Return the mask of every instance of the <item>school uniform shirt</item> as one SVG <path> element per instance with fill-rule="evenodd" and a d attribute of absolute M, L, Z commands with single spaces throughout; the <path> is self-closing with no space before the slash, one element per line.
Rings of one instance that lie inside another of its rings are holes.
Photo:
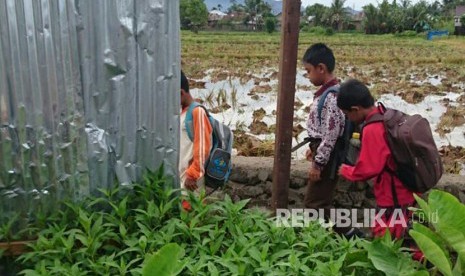
<path fill-rule="evenodd" d="M 185 182 L 187 177 L 196 180 L 199 187 L 203 186 L 203 177 L 205 172 L 204 167 L 212 146 L 212 128 L 204 108 L 194 108 L 192 112 L 193 122 L 193 134 L 194 138 L 192 142 L 187 133 L 185 122 L 186 115 L 189 108 L 188 106 L 182 110 L 180 120 L 181 133 L 180 138 L 180 149 L 179 172 L 181 184 L 181 188 L 185 188 Z"/>
<path fill-rule="evenodd" d="M 395 171 L 395 164 L 386 139 L 386 132 L 382 122 L 375 122 L 367 125 L 363 128 L 361 146 L 359 158 L 354 166 L 343 164 L 341 168 L 341 175 L 349 181 L 363 181 L 375 178 L 374 191 L 375 198 L 378 206 L 383 207 L 390 207 L 394 206 L 391 184 L 391 178 L 394 177 L 394 184 L 399 205 L 403 205 L 412 204 L 415 200 L 412 192 L 405 188 L 398 178 L 390 174 L 385 168 L 387 166 L 391 171 Z M 381 112 L 377 109 L 373 109 L 375 110 L 369 114 L 366 119 L 370 118 L 372 115 Z"/>
<path fill-rule="evenodd" d="M 310 107 L 309 116 L 307 122 L 307 130 L 309 137 L 322 140 L 315 153 L 314 164 L 321 169 L 328 163 L 331 153 L 335 146 L 337 139 L 343 134 L 345 119 L 343 112 L 337 107 L 337 93 L 329 93 L 326 98 L 321 113 L 321 125 L 318 116 L 318 102 L 324 91 L 333 86 L 338 85 L 337 79 L 333 79 L 319 88 Z"/>

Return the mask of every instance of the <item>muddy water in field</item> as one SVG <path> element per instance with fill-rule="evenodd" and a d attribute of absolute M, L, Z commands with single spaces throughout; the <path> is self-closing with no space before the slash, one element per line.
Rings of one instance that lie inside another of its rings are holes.
<path fill-rule="evenodd" d="M 235 133 L 235 150 L 237 154 L 246 155 L 272 155 L 276 119 L 277 93 L 278 82 L 276 69 L 265 69 L 262 73 L 254 74 L 248 74 L 243 77 L 229 77 L 227 71 L 220 78 L 210 75 L 208 71 L 203 79 L 191 80 L 191 93 L 210 109 L 213 116 L 231 127 Z M 465 126 L 464 93 L 465 83 L 459 83 L 444 85 L 444 76 L 424 74 L 420 77 L 414 74 L 408 78 L 405 91 L 387 94 L 381 93 L 377 100 L 382 101 L 386 106 L 395 108 L 409 114 L 420 114 L 430 121 L 436 143 L 442 150 L 447 172 L 465 174 L 464 158 L 465 154 Z M 305 130 L 308 107 L 312 102 L 314 93 L 316 89 L 305 76 L 304 70 L 298 70 L 296 80 L 296 88 L 294 110 L 294 117 L 293 146 L 308 136 Z M 305 146 L 293 153 L 293 158 L 299 159 L 304 158 Z M 374 82 L 369 85 L 371 90 L 375 90 Z M 390 87 L 388 82 L 385 87 Z"/>

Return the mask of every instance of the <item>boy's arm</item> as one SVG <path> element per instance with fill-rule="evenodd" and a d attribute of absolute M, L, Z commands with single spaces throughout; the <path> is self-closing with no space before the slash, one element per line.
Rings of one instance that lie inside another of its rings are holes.
<path fill-rule="evenodd" d="M 194 108 L 192 112 L 193 124 L 193 132 L 194 136 L 193 143 L 193 158 L 189 166 L 186 171 L 186 176 L 190 179 L 197 180 L 204 175 L 204 166 L 207 159 L 209 155 L 212 143 L 212 128 L 206 113 L 203 108 L 199 107 L 200 108 Z"/>
<path fill-rule="evenodd" d="M 322 122 L 321 121 L 322 133 L 322 140 L 316 151 L 315 160 L 316 165 L 321 168 L 325 166 L 328 162 L 331 154 L 335 146 L 345 120 L 344 115 L 337 106 L 337 101 L 336 94 L 330 92 L 327 96 L 321 116 Z"/>
<path fill-rule="evenodd" d="M 361 150 L 358 160 L 354 166 L 343 164 L 340 169 L 340 175 L 350 181 L 361 181 L 373 178 L 382 173 L 391 154 L 386 140 L 384 127 L 382 123 L 374 123 L 369 125 L 368 125 L 363 129 Z"/>

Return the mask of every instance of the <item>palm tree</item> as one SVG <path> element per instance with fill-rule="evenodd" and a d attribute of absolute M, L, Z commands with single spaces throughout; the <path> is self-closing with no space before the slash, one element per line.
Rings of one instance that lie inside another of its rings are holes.
<path fill-rule="evenodd" d="M 341 30 L 342 28 L 342 22 L 348 17 L 348 13 L 346 9 L 344 8 L 345 2 L 347 0 L 333 0 L 333 1 L 329 10 L 328 18 L 332 26 L 336 26 L 337 30 Z"/>
<path fill-rule="evenodd" d="M 328 8 L 328 7 L 325 6 L 321 4 L 315 4 L 306 7 L 305 14 L 307 17 L 312 16 L 314 17 L 313 22 L 316 26 L 322 25 L 325 13 Z"/>
<path fill-rule="evenodd" d="M 424 26 L 427 21 L 427 6 L 426 2 L 419 2 L 408 9 L 407 14 L 408 14 L 409 26 L 410 29 L 414 29 L 418 32 L 423 31 Z"/>
<path fill-rule="evenodd" d="M 245 8 L 247 12 L 253 16 L 257 15 L 261 15 L 265 13 L 269 13 L 271 10 L 271 9 L 270 5 L 262 0 L 245 0 Z"/>
<path fill-rule="evenodd" d="M 394 8 L 392 8 L 388 1 L 389 0 L 384 0 L 379 4 L 378 11 L 378 19 L 380 23 L 380 29 L 382 33 L 389 33 L 392 29 L 392 18 L 393 20 L 392 15 Z"/>
<path fill-rule="evenodd" d="M 378 32 L 378 24 L 379 26 L 378 17 L 378 9 L 372 4 L 370 4 L 363 7 L 364 12 L 365 16 L 364 24 L 365 26 L 365 32 L 368 34 L 373 34 Z"/>
<path fill-rule="evenodd" d="M 264 22 L 263 18 L 271 13 L 271 9 L 270 5 L 262 0 L 245 0 L 245 10 L 248 14 L 248 16 L 257 29 L 261 29 L 264 23 Z"/>

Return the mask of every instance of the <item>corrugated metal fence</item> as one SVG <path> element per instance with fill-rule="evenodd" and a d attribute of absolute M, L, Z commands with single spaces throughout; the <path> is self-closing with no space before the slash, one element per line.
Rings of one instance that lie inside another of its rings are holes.
<path fill-rule="evenodd" d="M 45 207 L 52 208 L 53 203 L 62 198 L 78 198 L 100 188 L 110 187 L 116 177 L 122 184 L 139 179 L 145 168 L 156 169 L 164 162 L 166 171 L 173 175 L 177 175 L 179 119 L 179 76 L 180 52 L 179 29 L 179 0 L 0 0 L 0 110 L 1 118 L 0 141 L 0 202 L 2 217 L 8 216 L 9 211 L 33 212 Z"/>

